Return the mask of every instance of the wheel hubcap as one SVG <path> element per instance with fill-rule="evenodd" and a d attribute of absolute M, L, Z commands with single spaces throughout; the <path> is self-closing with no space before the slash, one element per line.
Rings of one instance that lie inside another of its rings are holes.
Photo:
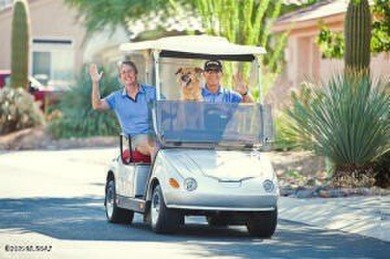
<path fill-rule="evenodd" d="M 157 191 L 155 191 L 152 198 L 151 207 L 151 219 L 152 225 L 156 225 L 159 214 L 160 208 L 160 204 L 161 200 L 159 195 Z"/>
<path fill-rule="evenodd" d="M 106 197 L 106 210 L 108 217 L 111 217 L 113 212 L 114 204 L 114 194 L 112 186 L 110 185 L 107 190 Z"/>

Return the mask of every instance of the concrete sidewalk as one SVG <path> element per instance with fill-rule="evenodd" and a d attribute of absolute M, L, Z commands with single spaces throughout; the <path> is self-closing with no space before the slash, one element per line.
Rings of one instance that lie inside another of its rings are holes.
<path fill-rule="evenodd" d="M 279 202 L 279 218 L 286 220 L 294 221 L 310 225 L 318 226 L 323 228 L 343 231 L 375 238 L 385 241 L 390 242 L 390 196 L 367 196 L 363 197 L 335 198 L 329 198 L 325 199 L 321 198 L 301 199 L 285 197 L 280 197 Z"/>

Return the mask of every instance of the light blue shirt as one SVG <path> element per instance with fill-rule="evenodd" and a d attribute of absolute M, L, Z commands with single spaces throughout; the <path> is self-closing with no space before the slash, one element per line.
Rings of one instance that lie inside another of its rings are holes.
<path fill-rule="evenodd" d="M 232 90 L 227 89 L 220 87 L 219 86 L 219 90 L 215 93 L 210 92 L 206 87 L 202 87 L 202 94 L 204 101 L 208 102 L 217 103 L 223 102 L 224 103 L 240 103 L 242 100 L 242 96 L 238 93 Z"/>
<path fill-rule="evenodd" d="M 134 136 L 140 134 L 147 134 L 151 132 L 151 125 L 150 114 L 148 106 L 148 103 L 156 100 L 156 92 L 155 87 L 144 85 L 140 85 L 140 89 L 136 96 L 135 100 L 128 96 L 125 89 L 120 90 L 113 92 L 105 98 L 109 106 L 115 113 L 118 119 L 122 129 L 123 133 L 129 135 Z"/>

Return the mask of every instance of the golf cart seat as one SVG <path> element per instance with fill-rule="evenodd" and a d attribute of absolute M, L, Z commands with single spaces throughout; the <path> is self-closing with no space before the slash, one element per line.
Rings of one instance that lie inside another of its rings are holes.
<path fill-rule="evenodd" d="M 151 163 L 151 157 L 143 154 L 137 150 L 130 152 L 129 149 L 125 149 L 122 154 L 122 159 L 128 163 Z"/>

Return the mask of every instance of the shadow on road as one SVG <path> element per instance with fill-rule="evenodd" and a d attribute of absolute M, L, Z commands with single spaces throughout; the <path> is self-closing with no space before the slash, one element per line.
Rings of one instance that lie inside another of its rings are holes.
<path fill-rule="evenodd" d="M 332 257 L 336 254 L 342 257 L 377 257 L 374 255 L 381 255 L 390 254 L 390 248 L 389 243 L 369 238 L 332 231 L 326 231 L 296 223 L 280 220 L 278 226 L 277 232 L 271 240 L 256 239 L 249 236 L 245 227 L 217 228 L 211 228 L 201 221 L 195 221 L 189 220 L 189 224 L 185 226 L 175 235 L 157 235 L 152 232 L 149 227 L 140 221 L 140 217 L 131 225 L 118 225 L 107 223 L 104 212 L 103 199 L 99 198 L 89 198 L 77 197 L 73 198 L 36 198 L 14 199 L 0 199 L 0 230 L 15 229 L 24 232 L 33 232 L 59 239 L 66 240 L 105 241 L 173 242 L 187 244 L 191 244 L 201 247 L 202 251 L 207 250 L 209 255 L 220 255 L 237 256 L 241 258 L 252 258 L 257 256 L 261 245 L 261 251 L 272 257 Z"/>

